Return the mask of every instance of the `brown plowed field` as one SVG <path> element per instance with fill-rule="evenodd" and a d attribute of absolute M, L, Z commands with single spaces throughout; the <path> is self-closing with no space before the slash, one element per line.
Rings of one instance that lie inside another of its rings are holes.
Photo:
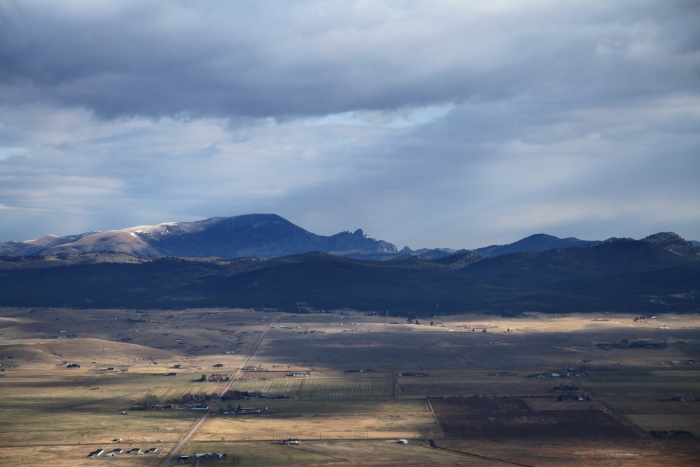
<path fill-rule="evenodd" d="M 497 438 L 501 437 L 516 438 L 636 438 L 635 434 L 608 414 L 597 410 L 554 410 L 534 411 L 521 399 L 497 399 L 476 398 L 470 399 L 429 400 L 441 429 L 446 437 L 463 438 Z"/>

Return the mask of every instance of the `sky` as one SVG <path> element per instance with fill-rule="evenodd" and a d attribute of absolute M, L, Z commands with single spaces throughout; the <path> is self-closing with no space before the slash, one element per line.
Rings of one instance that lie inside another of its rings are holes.
<path fill-rule="evenodd" d="M 535 233 L 590 239 L 640 237 L 671 230 L 688 239 L 700 239 L 700 2 L 628 0 L 350 1 L 73 1 L 0 0 L 0 241 L 32 239 L 46 234 L 64 235 L 142 225 L 254 213 L 275 213 L 314 233 L 326 235 L 361 228 L 369 235 L 402 246 L 468 248 L 507 243 Z"/>

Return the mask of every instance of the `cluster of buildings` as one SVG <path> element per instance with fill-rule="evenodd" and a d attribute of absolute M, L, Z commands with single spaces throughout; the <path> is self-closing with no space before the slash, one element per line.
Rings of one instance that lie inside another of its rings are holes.
<path fill-rule="evenodd" d="M 105 454 L 105 457 L 113 457 L 124 453 L 137 455 L 144 454 L 156 454 L 158 450 L 157 448 L 153 447 L 145 451 L 142 451 L 141 448 L 135 447 L 125 452 L 120 448 L 116 448 L 112 450 Z M 89 453 L 87 457 L 92 458 L 96 458 L 104 453 L 104 449 L 98 449 Z"/>
<path fill-rule="evenodd" d="M 229 381 L 230 378 L 229 375 L 219 374 L 213 374 L 206 378 L 208 382 L 224 382 Z"/>
<path fill-rule="evenodd" d="M 185 403 L 180 406 L 180 410 L 208 410 L 208 406 L 204 404 L 200 403 Z"/>
<path fill-rule="evenodd" d="M 551 373 L 551 377 L 555 378 L 574 377 L 584 377 L 588 376 L 588 373 L 584 371 L 578 371 L 575 367 L 571 367 L 567 370 L 569 371 L 564 371 L 560 373 L 555 372 Z"/>
<path fill-rule="evenodd" d="M 195 458 L 199 459 L 202 458 L 226 458 L 228 454 L 224 453 L 214 452 L 215 453 L 210 453 L 194 454 Z"/>
<path fill-rule="evenodd" d="M 237 407 L 233 408 L 220 409 L 220 413 L 226 415 L 272 415 L 274 412 L 266 407 L 259 408 L 257 407 L 243 407 L 239 405 Z"/>
<path fill-rule="evenodd" d="M 296 438 L 290 438 L 285 440 L 276 441 L 272 444 L 294 445 L 298 445 L 302 444 L 302 441 L 301 441 Z"/>

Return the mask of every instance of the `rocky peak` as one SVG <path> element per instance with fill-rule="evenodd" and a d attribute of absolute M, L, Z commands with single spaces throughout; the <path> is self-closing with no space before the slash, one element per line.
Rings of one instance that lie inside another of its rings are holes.
<path fill-rule="evenodd" d="M 673 232 L 662 232 L 647 237 L 641 240 L 655 246 L 684 256 L 700 256 L 700 248 L 687 241 L 675 233 Z"/>

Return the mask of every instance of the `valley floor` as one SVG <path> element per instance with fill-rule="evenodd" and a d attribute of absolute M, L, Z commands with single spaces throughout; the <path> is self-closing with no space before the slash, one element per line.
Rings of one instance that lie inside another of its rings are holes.
<path fill-rule="evenodd" d="M 196 465 L 404 465 L 655 466 L 700 465 L 700 315 L 684 315 L 560 314 L 504 318 L 484 315 L 438 316 L 417 323 L 394 317 L 350 311 L 296 315 L 274 311 L 207 309 L 175 311 L 38 309 L 0 309 L 0 399 L 0 465 L 179 465 L 178 456 L 187 454 L 191 466 L 197 453 L 226 453 L 226 457 L 197 458 Z M 261 410 L 249 414 L 235 413 L 238 406 Z M 283 446 L 279 441 L 297 437 L 302 443 Z M 94 459 L 87 454 L 103 449 Z M 137 447 L 140 454 L 126 454 Z"/>

